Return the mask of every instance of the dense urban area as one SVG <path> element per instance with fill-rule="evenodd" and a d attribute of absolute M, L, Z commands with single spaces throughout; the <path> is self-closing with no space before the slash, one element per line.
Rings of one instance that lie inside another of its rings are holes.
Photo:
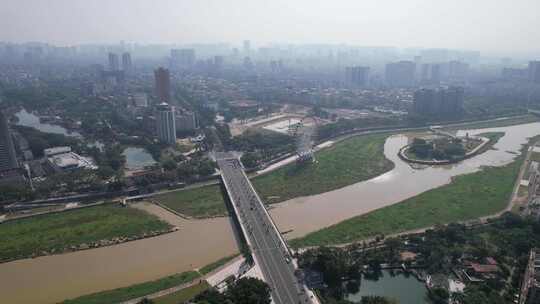
<path fill-rule="evenodd" d="M 492 57 L 476 51 L 422 48 L 367 47 L 331 44 L 278 44 L 256 45 L 248 39 L 237 44 L 149 45 L 129 43 L 58 46 L 46 43 L 0 43 L 0 293 L 3 303 L 55 303 L 78 304 L 103 303 L 264 303 L 459 304 L 540 303 L 540 61 L 533 58 Z"/>

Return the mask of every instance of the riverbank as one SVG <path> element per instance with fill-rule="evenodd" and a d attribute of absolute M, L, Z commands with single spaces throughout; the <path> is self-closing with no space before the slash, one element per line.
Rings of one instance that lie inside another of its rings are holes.
<path fill-rule="evenodd" d="M 156 217 L 141 210 L 108 204 L 103 205 L 71 210 L 59 213 L 53 213 L 5 222 L 0 225 L 0 262 L 6 262 L 19 259 L 49 255 L 114 245 L 126 242 L 159 235 L 173 231 L 174 227 Z"/>
<path fill-rule="evenodd" d="M 157 202 L 172 210 L 182 216 L 186 216 L 192 218 L 209 218 L 219 216 L 227 216 L 228 212 L 227 209 L 220 185 L 210 185 L 205 187 L 172 192 L 152 197 L 152 200 Z"/>
<path fill-rule="evenodd" d="M 464 148 L 463 151 L 466 153 L 462 156 L 451 155 L 451 158 L 442 159 L 426 158 L 420 158 L 417 154 L 412 152 L 414 145 L 407 145 L 400 149 L 398 156 L 403 160 L 410 163 L 433 166 L 434 165 L 445 165 L 459 162 L 472 157 L 486 150 L 485 147 L 491 144 L 492 145 L 490 138 L 478 136 L 476 136 L 471 140 L 475 140 L 480 143 L 472 149 L 468 151 Z M 433 153 L 433 149 L 434 143 L 427 141 L 431 150 L 430 154 Z M 424 145 L 426 145 L 426 141 L 424 139 Z M 464 139 L 469 141 L 469 138 Z M 460 140 L 464 140 L 462 137 Z M 461 148 L 461 145 L 457 146 Z"/>
<path fill-rule="evenodd" d="M 63 304 L 115 304 L 135 298 L 141 297 L 163 290 L 187 283 L 199 278 L 200 278 L 200 274 L 194 270 L 182 273 L 173 275 L 167 277 L 122 288 L 100 292 L 84 296 L 74 299 L 64 301 Z"/>
<path fill-rule="evenodd" d="M 265 202 L 270 204 L 277 203 L 293 198 L 307 195 L 311 195 L 330 191 L 375 177 L 392 169 L 394 164 L 384 156 L 384 143 L 389 134 L 377 134 L 351 137 L 332 146 L 326 147 L 315 154 L 316 163 L 309 162 L 299 165 L 295 163 L 291 163 L 263 175 L 252 178 L 253 184 Z M 154 200 L 182 215 L 195 218 L 208 218 L 218 216 L 224 216 L 228 215 L 220 185 L 212 185 L 203 187 L 180 191 L 154 196 Z"/>
<path fill-rule="evenodd" d="M 302 196 L 323 193 L 337 189 L 378 176 L 390 170 L 395 166 L 384 155 L 384 143 L 389 134 L 378 134 L 353 137 L 315 153 L 315 162 L 308 162 L 301 164 L 293 163 L 261 176 L 252 179 L 254 186 L 266 203 L 275 203 Z"/>
<path fill-rule="evenodd" d="M 455 177 L 450 184 L 428 191 L 396 204 L 382 208 L 364 215 L 358 216 L 291 241 L 292 245 L 296 247 L 315 246 L 348 243 L 380 235 L 396 234 L 401 232 L 429 227 L 439 224 L 444 224 L 474 219 L 493 214 L 505 209 L 512 192 L 524 158 L 525 151 L 511 163 L 502 167 L 487 167 L 478 172 L 468 174 Z"/>

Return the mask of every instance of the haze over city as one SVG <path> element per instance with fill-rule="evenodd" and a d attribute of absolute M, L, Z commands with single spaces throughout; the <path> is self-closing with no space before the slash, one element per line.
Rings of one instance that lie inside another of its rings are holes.
<path fill-rule="evenodd" d="M 371 0 L 365 1 L 347 0 L 325 1 L 297 0 L 258 1 L 240 0 L 223 1 L 213 0 L 192 1 L 158 0 L 149 5 L 145 0 L 90 1 L 76 0 L 22 0 L 18 1 L 3 1 L 0 13 L 0 40 L 16 42 L 41 41 L 61 45 L 69 45 L 93 43 L 115 43 L 121 40 L 143 44 L 158 43 L 176 44 L 230 42 L 234 43 L 246 39 L 254 40 L 254 45 L 262 45 L 270 43 L 324 43 L 378 46 L 442 48 L 477 50 L 492 54 L 531 54 L 540 51 L 540 41 L 538 37 L 540 2 L 535 0 L 504 1 L 500 0 L 453 1 L 427 0 Z"/>
<path fill-rule="evenodd" d="M 22 304 L 540 304 L 540 32 L 540 0 L 399 0 L 269 1 L 75 0 L 0 0 L 0 249 L 0 302 Z"/>

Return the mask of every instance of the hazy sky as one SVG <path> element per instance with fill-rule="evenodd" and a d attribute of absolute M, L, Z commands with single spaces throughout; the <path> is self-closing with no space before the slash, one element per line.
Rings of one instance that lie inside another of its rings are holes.
<path fill-rule="evenodd" d="M 114 43 L 123 40 L 127 42 L 153 43 L 232 42 L 240 44 L 242 39 L 251 39 L 254 46 L 272 42 L 305 43 L 315 42 L 356 44 L 368 46 L 429 47 L 440 47 L 470 49 L 492 52 L 527 52 L 540 50 L 540 0 L 297 0 L 109 0 L 0 0 L 0 41 L 46 41 L 61 45 L 69 45 L 83 43 Z"/>

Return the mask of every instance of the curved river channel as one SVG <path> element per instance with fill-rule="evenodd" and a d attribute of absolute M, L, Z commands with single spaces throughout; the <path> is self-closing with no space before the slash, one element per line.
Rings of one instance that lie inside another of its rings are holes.
<path fill-rule="evenodd" d="M 238 252 L 237 243 L 229 217 L 204 220 L 188 220 L 182 219 L 154 205 L 138 204 L 137 208 L 142 208 L 180 227 L 178 231 L 160 236 L 126 243 L 119 245 L 64 254 L 22 260 L 0 264 L 0 291 L 2 303 L 56 303 L 63 300 L 98 291 L 126 286 L 201 267 L 228 255 Z M 385 141 L 384 153 L 395 165 L 394 169 L 375 178 L 326 193 L 293 199 L 277 205 L 270 211 L 281 231 L 292 230 L 286 237 L 294 238 L 370 211 L 399 202 L 407 198 L 448 183 L 453 176 L 477 171 L 483 166 L 501 166 L 509 163 L 514 159 L 527 138 L 540 134 L 540 122 L 516 126 L 471 130 L 466 130 L 470 134 L 489 132 L 505 132 L 505 136 L 489 151 L 454 165 L 414 169 L 397 157 L 398 150 L 407 143 L 409 137 L 402 135 L 391 136 Z"/>

